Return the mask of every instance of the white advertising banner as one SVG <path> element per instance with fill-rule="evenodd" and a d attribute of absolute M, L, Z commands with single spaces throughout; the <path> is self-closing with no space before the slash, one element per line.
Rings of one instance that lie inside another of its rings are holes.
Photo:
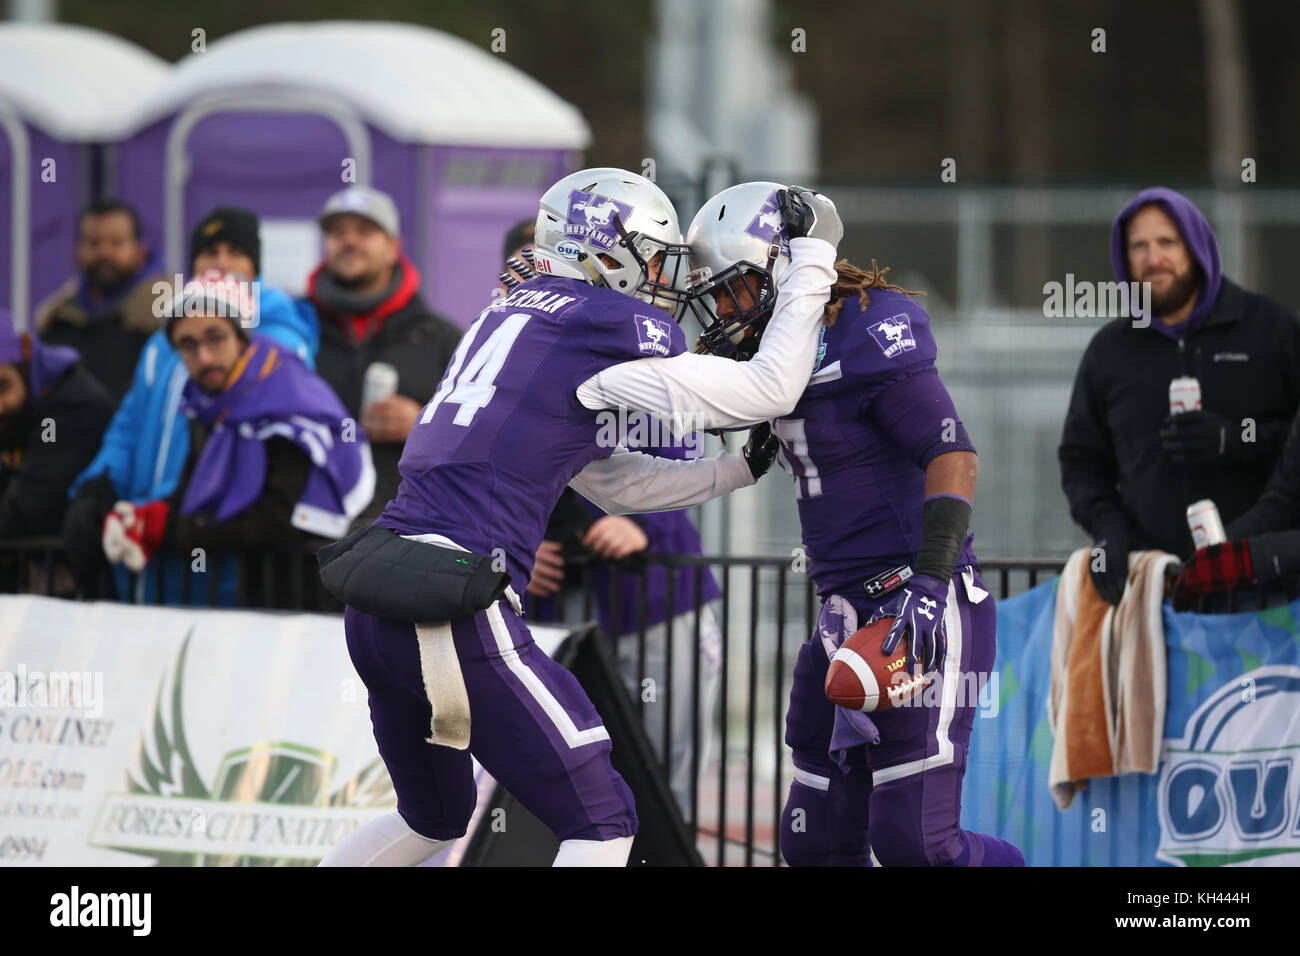
<path fill-rule="evenodd" d="M 365 689 L 350 663 L 340 616 L 142 607 L 107 603 L 79 603 L 32 596 L 0 596 L 0 865 L 311 865 L 354 828 L 395 808 L 396 799 L 371 734 Z M 563 632 L 536 636 L 551 653 Z"/>

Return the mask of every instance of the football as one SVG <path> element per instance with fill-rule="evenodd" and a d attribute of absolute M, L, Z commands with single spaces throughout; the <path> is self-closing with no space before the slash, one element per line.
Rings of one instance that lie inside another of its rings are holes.
<path fill-rule="evenodd" d="M 896 618 L 885 617 L 858 629 L 840 647 L 831 659 L 824 686 L 826 696 L 837 705 L 864 712 L 875 712 L 887 710 L 909 701 L 923 689 L 927 679 L 925 675 L 912 676 L 907 669 L 908 638 L 901 640 L 893 655 L 885 655 L 881 647 Z"/>

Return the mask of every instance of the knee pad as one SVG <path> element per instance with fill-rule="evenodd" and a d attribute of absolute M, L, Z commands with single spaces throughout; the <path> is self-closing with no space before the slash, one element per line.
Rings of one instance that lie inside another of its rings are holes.
<path fill-rule="evenodd" d="M 871 802 L 871 848 L 878 862 L 884 867 L 929 866 L 952 866 L 963 854 L 967 846 L 955 815 L 949 819 L 933 810 L 927 815 L 923 802 L 924 774 L 919 774 L 877 786 L 873 792 Z"/>
<path fill-rule="evenodd" d="M 927 867 L 953 865 L 953 856 L 927 848 L 925 836 L 918 827 L 894 827 L 884 825 L 872 828 L 871 849 L 880 865 L 886 867 Z"/>
<path fill-rule="evenodd" d="M 977 840 L 982 846 L 982 853 L 977 865 L 987 867 L 1023 867 L 1027 865 L 1024 855 L 1015 845 L 1006 840 L 983 833 L 969 833 L 968 836 L 973 844 Z"/>
<path fill-rule="evenodd" d="M 782 813 L 780 848 L 783 859 L 792 867 L 823 866 L 870 866 L 866 837 L 866 801 L 857 814 L 842 812 L 849 809 L 828 790 L 824 791 L 794 780 L 791 785 L 787 801 Z"/>

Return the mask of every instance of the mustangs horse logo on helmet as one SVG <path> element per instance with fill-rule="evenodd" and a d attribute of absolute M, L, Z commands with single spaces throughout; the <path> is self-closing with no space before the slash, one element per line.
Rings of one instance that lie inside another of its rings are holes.
<path fill-rule="evenodd" d="M 615 213 L 626 223 L 632 212 L 631 206 L 598 194 L 574 189 L 569 193 L 569 205 L 564 234 L 568 237 L 608 251 L 620 240 L 614 222 Z"/>
<path fill-rule="evenodd" d="M 765 242 L 773 242 L 779 239 L 781 245 L 780 254 L 788 258 L 790 254 L 788 241 L 783 228 L 781 214 L 778 205 L 777 191 L 773 190 L 745 229 L 745 233 Z"/>

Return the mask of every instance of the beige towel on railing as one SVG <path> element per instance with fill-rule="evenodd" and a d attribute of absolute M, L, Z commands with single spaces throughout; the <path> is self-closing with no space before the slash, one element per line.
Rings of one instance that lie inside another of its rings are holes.
<path fill-rule="evenodd" d="M 1047 716 L 1054 737 L 1048 784 L 1058 808 L 1065 810 L 1090 778 L 1134 772 L 1154 773 L 1158 767 L 1164 731 L 1167 680 L 1162 611 L 1165 568 L 1178 559 L 1159 551 L 1134 551 L 1129 557 L 1129 577 L 1119 606 L 1112 608 L 1097 593 L 1089 573 L 1090 547 L 1073 552 L 1063 571 L 1057 590 Z"/>

